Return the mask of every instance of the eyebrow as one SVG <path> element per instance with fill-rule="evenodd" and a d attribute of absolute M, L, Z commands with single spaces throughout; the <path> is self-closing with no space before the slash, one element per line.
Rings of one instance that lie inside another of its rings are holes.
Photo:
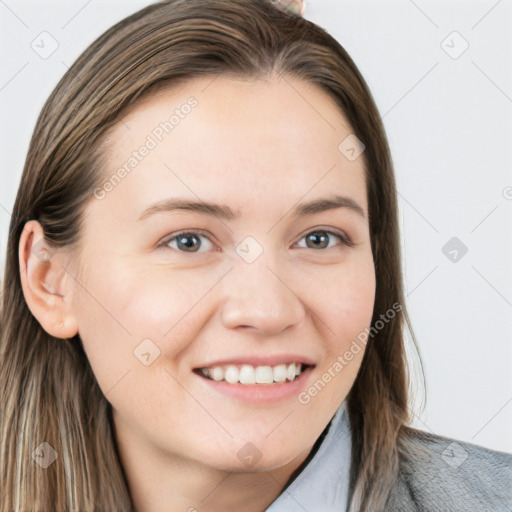
<path fill-rule="evenodd" d="M 181 210 L 186 211 L 191 211 L 213 216 L 229 221 L 237 219 L 240 215 L 239 211 L 234 212 L 231 208 L 225 205 L 220 205 L 216 203 L 177 198 L 169 198 L 156 203 L 148 207 L 141 215 L 137 221 L 143 220 L 158 213 L 177 211 Z M 299 204 L 292 210 L 292 216 L 296 217 L 300 217 L 339 208 L 344 208 L 354 212 L 363 218 L 367 220 L 367 215 L 365 211 L 359 204 L 349 197 L 340 195 L 335 195 L 328 198 L 322 198 Z"/>

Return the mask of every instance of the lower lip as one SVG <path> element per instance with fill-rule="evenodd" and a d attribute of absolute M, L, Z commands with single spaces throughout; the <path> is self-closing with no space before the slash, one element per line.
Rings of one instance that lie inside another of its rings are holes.
<path fill-rule="evenodd" d="M 197 375 L 201 380 L 212 387 L 218 392 L 224 395 L 241 400 L 253 402 L 264 402 L 269 403 L 282 401 L 296 396 L 305 388 L 314 367 L 308 367 L 297 377 L 292 381 L 287 381 L 282 383 L 249 385 L 241 384 L 231 384 L 225 381 L 218 381 Z"/>

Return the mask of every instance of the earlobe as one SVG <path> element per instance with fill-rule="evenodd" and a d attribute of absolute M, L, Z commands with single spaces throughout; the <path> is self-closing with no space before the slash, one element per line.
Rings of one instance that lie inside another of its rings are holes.
<path fill-rule="evenodd" d="M 64 339 L 74 337 L 78 332 L 77 322 L 71 307 L 71 290 L 69 286 L 69 276 L 65 265 L 66 261 L 61 253 L 50 246 L 44 239 L 42 228 L 38 221 L 32 220 L 25 224 L 19 243 L 20 278 L 25 299 L 30 310 L 46 332 L 55 337 Z"/>

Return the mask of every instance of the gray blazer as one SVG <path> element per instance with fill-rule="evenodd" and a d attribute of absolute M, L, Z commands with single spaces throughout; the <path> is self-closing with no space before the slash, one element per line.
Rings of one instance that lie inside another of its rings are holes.
<path fill-rule="evenodd" d="M 399 474 L 391 490 L 384 510 L 371 512 L 512 512 L 512 455 L 415 429 L 410 429 L 411 435 L 402 441 Z M 319 446 L 309 462 L 289 481 L 280 495 L 265 512 L 345 512 L 350 510 L 352 489 L 349 489 L 349 479 L 351 444 L 351 433 L 345 404 L 343 402 L 319 440 Z"/>
<path fill-rule="evenodd" d="M 401 458 L 399 477 L 393 487 L 387 503 L 386 512 L 460 512 L 464 511 L 479 512 L 512 512 L 512 455 L 502 452 L 492 450 L 470 443 L 459 441 L 446 437 L 432 434 L 414 429 L 414 435 L 407 439 L 405 447 L 409 455 Z"/>

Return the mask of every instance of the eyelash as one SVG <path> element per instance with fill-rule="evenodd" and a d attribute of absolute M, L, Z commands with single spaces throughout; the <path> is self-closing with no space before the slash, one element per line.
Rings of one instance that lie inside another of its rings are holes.
<path fill-rule="evenodd" d="M 169 249 L 186 254 L 201 254 L 201 252 L 193 251 L 189 252 L 176 249 L 169 247 L 169 243 L 175 240 L 182 235 L 199 235 L 208 239 L 212 243 L 213 243 L 207 235 L 201 230 L 184 230 L 172 235 L 172 236 L 165 239 L 160 243 L 158 244 L 157 248 Z M 348 247 L 352 247 L 356 244 L 350 240 L 347 236 L 340 232 L 330 230 L 322 228 L 316 228 L 309 231 L 302 236 L 300 240 L 315 232 L 320 232 L 335 236 L 342 244 Z M 328 247 L 321 249 L 311 249 L 314 250 L 325 250 L 333 247 Z M 303 249 L 309 249 L 306 247 L 300 247 Z"/>

